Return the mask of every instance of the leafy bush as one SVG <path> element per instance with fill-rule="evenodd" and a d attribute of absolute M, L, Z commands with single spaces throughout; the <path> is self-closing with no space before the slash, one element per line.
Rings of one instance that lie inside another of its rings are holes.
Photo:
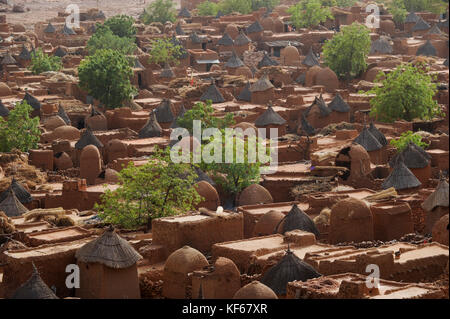
<path fill-rule="evenodd" d="M 14 149 L 17 149 L 26 153 L 29 149 L 37 148 L 41 133 L 39 129 L 39 117 L 30 118 L 32 107 L 25 101 L 16 104 L 14 109 L 10 111 L 7 121 L 2 117 L 0 117 L 0 152 L 9 152 Z"/>
<path fill-rule="evenodd" d="M 218 12 L 219 8 L 219 5 L 216 3 L 209 1 L 204 1 L 197 5 L 198 15 L 201 16 L 216 16 Z"/>
<path fill-rule="evenodd" d="M 251 7 L 253 11 L 257 11 L 259 9 L 263 7 L 267 9 L 271 10 L 280 3 L 280 0 L 251 0 Z"/>
<path fill-rule="evenodd" d="M 136 50 L 136 46 L 135 42 L 133 38 L 123 37 L 118 36 L 113 33 L 107 26 L 103 25 L 97 25 L 96 32 L 92 35 L 87 44 L 87 49 L 89 54 L 91 55 L 95 54 L 98 50 L 109 49 L 120 52 L 125 55 L 130 55 Z"/>
<path fill-rule="evenodd" d="M 426 11 L 436 13 L 441 13 L 445 12 L 446 8 L 447 8 L 448 4 L 441 0 L 402 0 L 405 8 L 408 12 L 419 12 Z"/>
<path fill-rule="evenodd" d="M 349 79 L 357 76 L 367 69 L 366 59 L 370 51 L 371 42 L 369 29 L 365 26 L 355 22 L 351 25 L 342 27 L 340 32 L 335 35 L 332 39 L 326 41 L 323 47 L 323 54 L 325 62 L 336 74 L 339 78 L 345 78 Z"/>
<path fill-rule="evenodd" d="M 243 14 L 248 14 L 252 12 L 252 4 L 251 0 L 222 0 L 218 3 L 220 11 L 225 14 L 229 14 L 235 12 L 237 12 Z"/>
<path fill-rule="evenodd" d="M 140 18 L 143 23 L 148 24 L 155 22 L 165 23 L 168 21 L 175 22 L 176 18 L 175 3 L 171 0 L 156 0 L 147 7 L 143 13 Z"/>
<path fill-rule="evenodd" d="M 292 6 L 288 9 L 288 13 L 291 14 L 291 20 L 293 24 L 296 28 L 301 28 L 317 26 L 319 23 L 324 22 L 329 18 L 333 18 L 331 11 L 329 7 L 323 6 L 321 0 L 302 0 L 296 4 Z"/>
<path fill-rule="evenodd" d="M 410 64 L 396 66 L 396 69 L 386 74 L 382 71 L 377 75 L 376 82 L 381 83 L 381 87 L 375 87 L 366 93 L 377 95 L 370 100 L 371 108 L 371 116 L 377 117 L 379 121 L 392 122 L 399 119 L 410 121 L 417 118 L 423 120 L 428 120 L 443 114 L 437 102 L 433 98 L 437 90 L 436 84 L 432 82 L 433 77 L 425 72 L 429 69 L 422 67 L 416 67 Z"/>
<path fill-rule="evenodd" d="M 108 27 L 113 33 L 114 34 L 120 37 L 131 38 L 135 39 L 134 38 L 136 34 L 137 31 L 134 25 L 135 20 L 131 17 L 126 15 L 117 15 L 107 19 L 104 23 L 104 25 Z"/>
<path fill-rule="evenodd" d="M 174 62 L 179 63 L 178 58 L 182 53 L 182 46 L 175 44 L 169 39 L 164 38 L 162 39 L 152 40 L 150 46 L 151 44 L 151 49 L 149 53 L 150 56 L 149 61 L 151 63 L 165 63 L 165 62 L 169 63 Z"/>
<path fill-rule="evenodd" d="M 55 56 L 50 56 L 44 53 L 39 47 L 35 52 L 31 54 L 31 63 L 29 67 L 33 74 L 39 74 L 43 72 L 52 71 L 58 71 L 62 69 L 61 57 Z"/>
<path fill-rule="evenodd" d="M 136 90 L 131 84 L 130 80 L 133 74 L 129 61 L 124 55 L 119 52 L 108 49 L 106 50 L 97 50 L 95 54 L 84 59 L 79 65 L 78 72 L 81 88 L 87 91 L 87 93 L 97 99 L 108 108 L 112 108 L 121 107 L 123 102 L 131 99 L 132 94 L 134 94 Z"/>
<path fill-rule="evenodd" d="M 422 141 L 422 136 L 418 134 L 411 131 L 407 131 L 407 132 L 402 133 L 400 137 L 397 139 L 391 139 L 390 144 L 397 148 L 398 152 L 402 152 L 407 146 L 410 142 L 411 142 L 422 148 L 426 148 L 430 145 Z"/>
<path fill-rule="evenodd" d="M 157 149 L 151 159 L 144 165 L 137 167 L 132 163 L 119 172 L 120 187 L 113 191 L 107 190 L 101 198 L 102 202 L 94 208 L 100 212 L 99 216 L 106 221 L 127 228 L 135 228 L 141 226 L 151 229 L 151 219 L 183 213 L 193 209 L 195 204 L 199 203 L 202 199 L 193 186 L 197 177 L 198 177 L 190 164 L 172 163 L 168 150 L 161 150 Z"/>

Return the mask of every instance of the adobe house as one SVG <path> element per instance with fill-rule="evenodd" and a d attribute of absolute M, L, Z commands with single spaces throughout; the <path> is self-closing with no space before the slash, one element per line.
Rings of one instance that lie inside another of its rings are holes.
<path fill-rule="evenodd" d="M 228 60 L 224 65 L 229 75 L 235 75 L 237 69 L 243 66 L 245 66 L 241 59 L 237 56 L 236 52 L 233 49 L 233 52 L 231 56 Z"/>
<path fill-rule="evenodd" d="M 186 49 L 190 50 L 206 50 L 206 46 L 208 41 L 207 37 L 200 37 L 194 30 L 189 36 L 186 42 Z"/>
<path fill-rule="evenodd" d="M 196 70 L 200 72 L 208 72 L 211 68 L 212 65 L 220 63 L 219 58 L 217 52 L 207 49 L 206 50 L 202 49 L 188 49 L 187 51 L 189 54 L 189 65 Z"/>
<path fill-rule="evenodd" d="M 259 104 L 266 105 L 268 100 L 269 101 L 273 99 L 274 95 L 274 87 L 272 83 L 270 81 L 267 74 L 265 74 L 256 82 L 251 85 L 249 90 L 252 94 L 251 95 L 251 103 L 254 104 Z"/>
<path fill-rule="evenodd" d="M 234 43 L 234 49 L 239 56 L 242 56 L 245 51 L 249 50 L 250 46 L 250 43 L 253 41 L 242 31 L 240 31 L 238 36 L 235 38 Z"/>
<path fill-rule="evenodd" d="M 140 293 L 137 269 L 137 262 L 142 258 L 126 240 L 122 238 L 110 227 L 99 237 L 87 243 L 76 251 L 75 256 L 77 260 L 77 264 L 80 268 L 80 288 L 76 289 L 76 296 L 85 299 L 133 299 L 140 298 Z"/>
<path fill-rule="evenodd" d="M 323 99 L 322 95 L 321 93 L 319 97 L 315 97 L 313 102 L 302 114 L 310 125 L 315 128 L 322 128 L 333 122 L 330 117 L 330 115 L 332 112 L 328 107 Z"/>
<path fill-rule="evenodd" d="M 374 232 L 374 239 L 376 240 L 389 241 L 394 239 L 398 240 L 403 236 L 407 234 L 414 233 L 414 224 L 412 218 L 412 210 L 408 203 L 398 203 L 394 201 L 389 201 L 381 203 L 373 204 L 370 207 L 373 216 Z"/>
<path fill-rule="evenodd" d="M 229 52 L 233 51 L 234 41 L 230 36 L 229 34 L 225 32 L 221 38 L 217 41 L 216 45 L 218 48 L 218 52 L 220 53 Z"/>
<path fill-rule="evenodd" d="M 258 20 L 256 20 L 256 21 L 249 25 L 246 29 L 247 36 L 253 41 L 258 42 L 262 40 L 263 34 L 264 29 Z"/>
<path fill-rule="evenodd" d="M 439 183 L 433 193 L 428 196 L 421 206 L 427 213 L 425 220 L 426 224 L 424 231 L 427 235 L 431 232 L 435 223 L 444 215 L 449 213 L 449 184 L 442 175 L 439 182 Z"/>

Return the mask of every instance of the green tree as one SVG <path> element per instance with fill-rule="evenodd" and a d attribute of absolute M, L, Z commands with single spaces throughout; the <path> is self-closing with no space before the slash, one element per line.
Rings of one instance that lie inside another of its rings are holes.
<path fill-rule="evenodd" d="M 98 24 L 96 31 L 87 42 L 87 48 L 89 55 L 93 55 L 99 50 L 105 49 L 109 49 L 120 52 L 125 55 L 131 55 L 135 51 L 137 47 L 133 38 L 123 37 L 118 36 L 113 33 L 107 26 Z"/>
<path fill-rule="evenodd" d="M 190 164 L 176 163 L 171 162 L 169 151 L 156 149 L 155 153 L 147 164 L 138 167 L 131 163 L 119 172 L 120 187 L 114 191 L 108 190 L 101 197 L 101 203 L 96 205 L 95 209 L 99 212 L 99 216 L 107 222 L 126 228 L 135 228 L 141 226 L 151 229 L 151 219 L 183 213 L 193 209 L 195 204 L 199 203 L 202 199 L 194 188 L 195 180 L 198 177 Z"/>
<path fill-rule="evenodd" d="M 398 24 L 404 23 L 407 13 L 407 11 L 404 5 L 404 1 L 402 0 L 392 0 L 390 4 L 388 4 L 388 9 L 391 14 L 392 14 L 394 22 Z"/>
<path fill-rule="evenodd" d="M 336 6 L 341 8 L 350 7 L 354 5 L 357 1 L 358 0 L 336 0 Z"/>
<path fill-rule="evenodd" d="M 0 117 L 0 152 L 9 152 L 14 149 L 17 149 L 26 153 L 29 149 L 37 148 L 41 133 L 39 129 L 39 117 L 30 118 L 32 107 L 25 101 L 16 104 L 13 110 L 11 110 L 6 121 L 3 117 Z"/>
<path fill-rule="evenodd" d="M 336 73 L 338 77 L 350 79 L 350 78 L 355 77 L 362 73 L 367 67 L 366 59 L 370 51 L 371 42 L 369 29 L 365 26 L 355 22 L 351 25 L 342 27 L 340 32 L 334 35 L 332 39 L 326 41 L 323 47 L 323 56 L 326 64 Z"/>
<path fill-rule="evenodd" d="M 134 25 L 135 22 L 133 18 L 129 16 L 125 15 L 117 15 L 107 19 L 104 23 L 104 25 L 108 27 L 114 34 L 120 37 L 130 38 L 134 39 L 135 36 L 137 31 L 135 26 Z"/>
<path fill-rule="evenodd" d="M 166 38 L 161 38 L 163 39 L 152 40 L 150 45 L 151 49 L 149 53 L 150 56 L 149 61 L 151 63 L 179 63 L 178 59 L 181 55 L 183 50 L 182 46 L 173 43 L 170 39 Z"/>
<path fill-rule="evenodd" d="M 288 9 L 288 13 L 291 14 L 291 20 L 294 26 L 297 28 L 313 27 L 318 25 L 319 23 L 324 22 L 329 18 L 333 18 L 330 8 L 326 6 L 322 5 L 321 0 L 302 0 L 296 4 L 292 6 Z"/>
<path fill-rule="evenodd" d="M 31 62 L 29 68 L 33 74 L 39 74 L 43 72 L 52 71 L 60 71 L 62 68 L 61 58 L 57 56 L 50 56 L 44 53 L 40 47 L 35 52 L 31 54 Z"/>
<path fill-rule="evenodd" d="M 168 21 L 175 22 L 176 18 L 175 3 L 171 0 L 156 0 L 149 5 L 144 11 L 140 18 L 143 23 L 148 24 L 155 22 L 165 23 Z"/>
<path fill-rule="evenodd" d="M 205 104 L 201 102 L 196 103 L 191 110 L 186 111 L 182 117 L 177 119 L 177 123 L 180 127 L 185 128 L 189 131 L 192 136 L 193 132 L 193 121 L 197 120 L 201 121 L 201 129 L 203 130 L 209 128 L 217 128 L 222 130 L 235 124 L 232 113 L 227 113 L 224 118 L 221 118 L 214 116 L 214 109 L 210 100 L 207 100 Z"/>
<path fill-rule="evenodd" d="M 108 108 L 113 108 L 120 107 L 124 101 L 130 100 L 132 96 L 136 91 L 131 84 L 130 80 L 133 74 L 129 60 L 124 55 L 119 52 L 108 49 L 106 50 L 98 50 L 94 55 L 86 57 L 80 64 L 78 70 L 79 79 L 81 88 L 87 91 L 87 93 L 97 99 Z"/>
<path fill-rule="evenodd" d="M 271 10 L 275 7 L 280 3 L 280 0 L 251 0 L 251 5 L 252 11 L 256 11 L 261 8 L 263 7 L 269 10 Z"/>
<path fill-rule="evenodd" d="M 252 1 L 250 0 L 222 0 L 218 3 L 220 11 L 225 14 L 229 14 L 235 12 L 237 12 L 243 14 L 248 14 L 252 12 Z"/>
<path fill-rule="evenodd" d="M 213 2 L 206 0 L 208 1 L 204 1 L 198 4 L 196 8 L 197 8 L 198 14 L 200 16 L 216 16 L 218 12 L 219 8 L 219 6 L 217 3 Z"/>
<path fill-rule="evenodd" d="M 426 11 L 436 13 L 444 13 L 448 5 L 448 1 L 446 2 L 445 2 L 441 0 L 402 0 L 405 8 L 408 12 L 417 12 Z"/>
<path fill-rule="evenodd" d="M 433 77 L 426 73 L 428 69 L 421 67 L 416 67 L 411 64 L 397 66 L 394 70 L 388 73 L 380 72 L 375 81 L 382 84 L 382 86 L 377 86 L 367 92 L 369 94 L 376 94 L 370 101 L 371 107 L 371 115 L 381 121 L 388 122 L 393 122 L 399 119 L 410 121 L 414 119 L 429 120 L 434 117 L 442 115 L 442 111 L 437 102 L 433 98 L 437 90 L 437 86 L 433 81 Z"/>
<path fill-rule="evenodd" d="M 399 138 L 397 139 L 391 139 L 390 144 L 397 148 L 398 152 L 402 152 L 408 145 L 411 142 L 422 148 L 426 148 L 430 145 L 427 143 L 422 141 L 422 136 L 418 134 L 411 131 L 406 131 L 408 132 L 403 132 Z"/>

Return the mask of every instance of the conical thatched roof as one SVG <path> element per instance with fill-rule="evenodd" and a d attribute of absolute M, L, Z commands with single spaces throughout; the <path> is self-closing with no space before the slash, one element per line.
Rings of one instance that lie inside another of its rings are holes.
<path fill-rule="evenodd" d="M 397 190 L 401 190 L 406 189 L 413 188 L 417 187 L 421 185 L 421 183 L 416 177 L 406 166 L 403 161 L 402 156 L 399 156 L 395 165 L 391 173 L 385 180 L 382 185 L 382 189 L 387 189 L 393 187 Z"/>
<path fill-rule="evenodd" d="M 165 63 L 164 69 L 161 71 L 160 76 L 162 78 L 174 78 L 175 76 L 174 72 L 173 71 L 168 63 Z"/>
<path fill-rule="evenodd" d="M 273 110 L 272 106 L 269 103 L 267 110 L 262 114 L 255 120 L 255 125 L 259 127 L 270 125 L 282 125 L 286 123 L 286 120 Z"/>
<path fill-rule="evenodd" d="M 75 256 L 77 260 L 86 263 L 99 263 L 108 267 L 116 269 L 121 269 L 130 267 L 136 264 L 138 260 L 142 259 L 141 255 L 137 253 L 135 249 L 124 239 L 119 236 L 111 227 L 98 238 L 84 245 L 84 246 L 77 250 Z"/>
<path fill-rule="evenodd" d="M 139 132 L 138 136 L 141 138 L 160 137 L 162 134 L 162 129 L 158 122 L 157 121 L 156 117 L 155 112 L 152 111 L 146 124 Z"/>
<path fill-rule="evenodd" d="M 229 36 L 229 34 L 225 32 L 223 36 L 221 37 L 217 43 L 217 45 L 230 46 L 232 46 L 234 43 L 233 39 Z"/>
<path fill-rule="evenodd" d="M 16 64 L 17 62 L 8 51 L 4 56 L 1 62 L 2 65 L 9 65 Z"/>
<path fill-rule="evenodd" d="M 427 199 L 422 203 L 422 208 L 429 212 L 430 212 L 435 208 L 439 206 L 442 207 L 449 207 L 449 185 L 447 181 L 443 178 L 442 177 L 438 185 L 433 193 L 429 195 Z"/>
<path fill-rule="evenodd" d="M 47 26 L 44 30 L 44 33 L 55 33 L 56 31 L 56 30 L 53 25 L 49 22 Z"/>
<path fill-rule="evenodd" d="M 386 37 L 382 36 L 380 38 L 375 41 L 373 41 L 371 45 L 371 49 L 370 53 L 373 54 L 379 53 L 382 54 L 390 54 L 393 52 L 393 48 Z"/>
<path fill-rule="evenodd" d="M 311 67 L 315 65 L 321 66 L 320 65 L 320 63 L 313 51 L 311 47 L 308 53 L 305 58 L 302 62 L 302 64 L 307 65 L 305 66 Z"/>
<path fill-rule="evenodd" d="M 417 49 L 416 56 L 421 56 L 419 55 L 428 56 L 437 56 L 437 51 L 435 47 L 431 44 L 430 40 L 426 40 L 428 41 Z"/>
<path fill-rule="evenodd" d="M 295 80 L 296 83 L 304 85 L 305 83 L 306 77 L 306 73 L 304 72 L 300 74 Z"/>
<path fill-rule="evenodd" d="M 8 107 L 7 109 L 6 107 L 0 99 L 0 116 L 4 117 L 8 116 L 10 111 L 9 111 Z"/>
<path fill-rule="evenodd" d="M 248 81 L 244 88 L 237 97 L 237 100 L 250 102 L 251 100 L 250 84 Z"/>
<path fill-rule="evenodd" d="M 185 35 L 185 33 L 183 29 L 182 28 L 180 23 L 179 22 L 176 26 L 175 31 L 177 35 Z"/>
<path fill-rule="evenodd" d="M 139 60 L 137 57 L 134 61 L 134 68 L 137 69 L 145 70 L 145 68 Z"/>
<path fill-rule="evenodd" d="M 64 35 L 74 35 L 76 34 L 74 30 L 68 27 L 66 23 L 63 28 L 61 33 Z"/>
<path fill-rule="evenodd" d="M 196 32 L 192 32 L 190 35 L 190 39 L 192 43 L 198 44 L 203 42 L 203 39 L 198 36 Z"/>
<path fill-rule="evenodd" d="M 367 152 L 379 150 L 383 147 L 376 137 L 370 133 L 370 132 L 366 126 L 365 126 L 361 133 L 360 133 L 358 137 L 355 138 L 354 142 L 359 144 L 365 148 Z"/>
<path fill-rule="evenodd" d="M 315 225 L 312 219 L 305 213 L 295 204 L 294 204 L 289 212 L 277 226 L 275 232 L 279 232 L 279 226 L 282 225 L 282 229 L 281 230 L 283 234 L 286 232 L 298 229 L 304 231 L 313 233 L 317 237 L 321 236 Z"/>
<path fill-rule="evenodd" d="M 67 52 L 60 46 L 58 46 L 54 53 L 54 56 L 60 57 L 61 58 L 67 55 Z"/>
<path fill-rule="evenodd" d="M 159 106 L 154 110 L 156 117 L 158 123 L 171 123 L 174 121 L 175 117 L 172 111 L 172 103 L 170 99 L 163 99 Z"/>
<path fill-rule="evenodd" d="M 379 143 L 383 146 L 387 145 L 388 143 L 384 134 L 379 131 L 375 126 L 373 122 L 371 122 L 368 131 L 377 139 Z"/>
<path fill-rule="evenodd" d="M 419 21 L 419 16 L 417 16 L 414 12 L 410 12 L 406 17 L 405 19 L 405 23 L 417 23 L 418 19 Z"/>
<path fill-rule="evenodd" d="M 26 204 L 32 202 L 33 198 L 29 192 L 13 177 L 10 185 L 8 189 L 1 193 L 0 194 L 0 202 L 1 202 L 8 197 L 10 191 L 12 190 L 17 198 L 22 204 Z"/>
<path fill-rule="evenodd" d="M 294 281 L 305 281 L 322 276 L 311 266 L 296 256 L 293 252 L 288 249 L 285 256 L 275 265 L 266 272 L 262 278 L 261 282 L 273 290 L 278 295 L 282 295 L 286 294 L 287 283 Z"/>
<path fill-rule="evenodd" d="M 232 68 L 238 68 L 244 66 L 244 64 L 240 58 L 237 55 L 235 51 L 233 51 L 232 55 L 225 64 L 225 67 Z"/>
<path fill-rule="evenodd" d="M 21 59 L 26 61 L 31 60 L 31 54 L 29 50 L 27 49 L 25 45 L 22 45 L 22 49 L 21 52 L 18 57 Z"/>
<path fill-rule="evenodd" d="M 184 108 L 184 103 L 181 107 L 181 108 L 178 114 L 170 127 L 171 128 L 178 128 L 179 126 L 177 122 L 179 118 L 180 120 L 184 115 L 186 111 L 185 106 Z"/>
<path fill-rule="evenodd" d="M 25 101 L 35 110 L 40 110 L 41 106 L 41 103 L 33 96 L 26 91 L 25 95 L 22 101 L 22 102 Z"/>
<path fill-rule="evenodd" d="M 75 148 L 81 150 L 86 146 L 89 145 L 93 145 L 97 147 L 97 148 L 101 148 L 104 146 L 103 145 L 93 133 L 90 128 L 87 128 L 82 134 L 80 138 L 75 145 Z"/>
<path fill-rule="evenodd" d="M 414 143 L 410 142 L 407 146 L 401 153 L 394 156 L 389 163 L 391 167 L 395 166 L 398 157 L 402 155 L 404 164 L 409 168 L 422 168 L 427 167 L 431 158 L 429 154 L 428 154 L 421 148 Z"/>
<path fill-rule="evenodd" d="M 413 26 L 412 31 L 421 31 L 430 29 L 430 25 L 420 17 L 419 18 L 415 25 Z"/>
<path fill-rule="evenodd" d="M 304 111 L 304 115 L 307 116 L 308 116 L 311 111 L 315 106 L 318 107 L 321 116 L 324 117 L 328 116 L 331 112 L 331 111 L 326 104 L 323 99 L 323 97 L 321 93 L 319 97 L 316 96 L 312 104 Z"/>
<path fill-rule="evenodd" d="M 251 33 L 255 33 L 260 32 L 264 30 L 262 26 L 259 22 L 260 21 L 256 21 L 253 23 L 248 27 L 246 29 L 247 34 Z"/>
<path fill-rule="evenodd" d="M 302 114 L 301 119 L 301 129 L 309 136 L 311 136 L 315 134 L 315 129 L 307 120 L 304 114 Z"/>
<path fill-rule="evenodd" d="M 12 188 L 7 189 L 7 195 L 5 199 L 1 202 L 0 203 L 0 211 L 2 211 L 9 217 L 21 216 L 23 214 L 29 211 L 28 210 L 27 208 L 23 206 L 17 198 Z"/>
<path fill-rule="evenodd" d="M 191 18 L 191 14 L 187 8 L 185 7 L 181 9 L 178 15 L 178 17 L 187 18 Z"/>
<path fill-rule="evenodd" d="M 245 45 L 251 42 L 251 39 L 248 38 L 246 34 L 241 31 L 234 41 L 234 43 L 236 46 L 240 46 Z"/>
<path fill-rule="evenodd" d="M 270 81 L 267 75 L 265 73 L 260 79 L 251 85 L 250 90 L 250 92 L 258 92 L 265 91 L 269 89 L 274 88 L 273 84 Z"/>
<path fill-rule="evenodd" d="M 11 298 L 12 299 L 59 299 L 55 294 L 45 283 L 40 276 L 33 262 L 33 271 L 31 277 L 21 286 L 15 291 Z"/>
<path fill-rule="evenodd" d="M 342 97 L 338 92 L 335 97 L 333 99 L 328 105 L 328 108 L 334 111 L 339 112 L 345 113 L 350 111 L 350 107 L 343 99 Z"/>
<path fill-rule="evenodd" d="M 71 125 L 71 121 L 64 109 L 60 104 L 59 106 L 57 115 L 62 118 L 67 125 Z"/>
<path fill-rule="evenodd" d="M 270 66 L 274 66 L 279 65 L 278 62 L 277 62 L 269 57 L 265 52 L 264 55 L 262 59 L 258 64 L 258 68 L 266 67 Z"/>
<path fill-rule="evenodd" d="M 434 24 L 432 28 L 426 33 L 431 34 L 435 34 L 439 35 L 442 34 L 441 30 L 440 30 L 438 25 L 436 24 Z"/>
<path fill-rule="evenodd" d="M 210 100 L 213 102 L 211 103 L 221 103 L 225 101 L 224 97 L 223 96 L 218 89 L 214 83 L 212 83 L 203 94 L 200 98 L 201 101 L 205 101 Z"/>

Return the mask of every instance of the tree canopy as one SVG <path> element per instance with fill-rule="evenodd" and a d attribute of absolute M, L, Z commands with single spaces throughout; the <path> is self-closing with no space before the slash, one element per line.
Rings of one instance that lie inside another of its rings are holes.
<path fill-rule="evenodd" d="M 302 0 L 297 3 L 288 9 L 288 13 L 291 14 L 291 20 L 293 24 L 296 28 L 307 28 L 317 26 L 319 23 L 324 22 L 329 18 L 333 18 L 330 8 L 322 4 L 322 0 Z"/>
<path fill-rule="evenodd" d="M 50 56 L 43 52 L 41 48 L 37 48 L 34 52 L 31 53 L 31 62 L 29 68 L 33 74 L 38 74 L 49 71 L 58 71 L 62 69 L 61 57 L 55 56 Z"/>
<path fill-rule="evenodd" d="M 137 47 L 135 41 L 133 37 L 121 37 L 113 33 L 108 26 L 104 25 L 97 24 L 97 28 L 96 31 L 87 42 L 87 49 L 89 54 L 91 55 L 95 54 L 98 50 L 109 49 L 123 53 L 121 54 L 130 55 L 135 51 Z"/>
<path fill-rule="evenodd" d="M 151 48 L 149 54 L 150 56 L 149 61 L 152 63 L 174 63 L 172 62 L 178 63 L 178 58 L 181 56 L 183 48 L 178 44 L 173 43 L 170 39 L 166 38 L 162 38 L 160 39 L 152 40 L 150 44 Z"/>
<path fill-rule="evenodd" d="M 171 0 L 156 0 L 149 5 L 144 11 L 140 18 L 143 23 L 148 24 L 155 22 L 165 23 L 168 21 L 173 23 L 176 19 L 175 3 Z"/>

